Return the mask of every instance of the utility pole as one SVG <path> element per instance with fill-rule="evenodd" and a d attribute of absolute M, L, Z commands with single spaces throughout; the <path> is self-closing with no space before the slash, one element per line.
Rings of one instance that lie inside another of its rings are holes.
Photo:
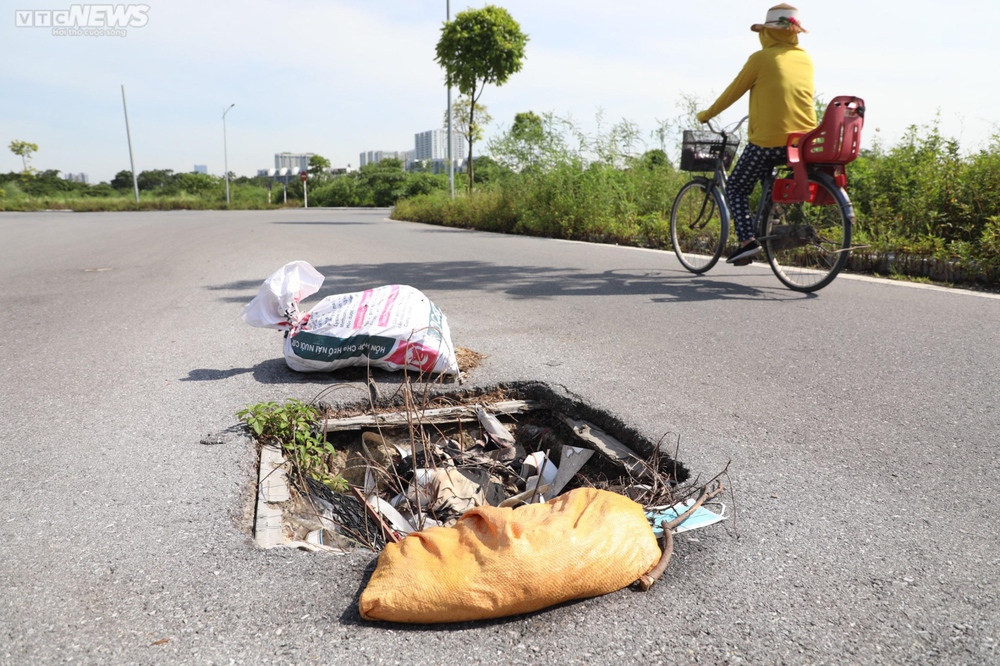
<path fill-rule="evenodd" d="M 139 191 L 137 181 L 137 176 L 135 168 L 133 152 L 131 140 L 125 93 L 124 85 L 121 84 L 125 121 L 130 157 L 130 162 L 132 173 L 135 200 L 138 205 L 139 201 Z"/>
<path fill-rule="evenodd" d="M 450 198 L 454 199 L 455 194 L 454 181 L 453 139 L 452 120 L 452 111 L 451 86 L 448 84 L 447 93 L 447 151 Z M 446 0 L 446 20 L 450 23 L 450 0 Z"/>
<path fill-rule="evenodd" d="M 229 175 L 228 162 L 226 132 L 226 125 L 225 120 L 226 114 L 236 105 L 234 103 L 224 110 L 222 117 L 224 132 L 224 162 L 226 191 L 226 198 L 227 208 L 230 203 Z"/>

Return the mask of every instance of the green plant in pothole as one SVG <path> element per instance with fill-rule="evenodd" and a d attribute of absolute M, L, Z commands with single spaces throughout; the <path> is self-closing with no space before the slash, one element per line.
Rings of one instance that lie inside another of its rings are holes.
<path fill-rule="evenodd" d="M 246 424 L 262 444 L 277 445 L 301 475 L 313 478 L 339 492 L 347 491 L 347 483 L 341 476 L 330 473 L 330 462 L 336 454 L 335 448 L 318 428 L 319 412 L 315 406 L 291 398 L 282 405 L 272 401 L 247 406 L 235 415 Z"/>

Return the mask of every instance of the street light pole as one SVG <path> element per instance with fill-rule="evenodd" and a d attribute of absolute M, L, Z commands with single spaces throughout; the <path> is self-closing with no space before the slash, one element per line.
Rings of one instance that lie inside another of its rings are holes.
<path fill-rule="evenodd" d="M 450 198 L 454 199 L 455 194 L 454 183 L 454 170 L 453 147 L 452 112 L 451 87 L 449 83 L 447 90 L 447 149 L 448 169 Z M 446 0 L 446 20 L 450 23 L 450 0 Z"/>
<path fill-rule="evenodd" d="M 225 109 L 222 115 L 224 134 L 224 164 L 226 188 L 226 199 L 227 207 L 230 203 L 229 175 L 228 164 L 227 143 L 225 118 L 227 113 L 236 105 L 234 103 Z"/>
<path fill-rule="evenodd" d="M 121 84 L 122 95 L 123 99 L 123 105 L 127 135 L 132 173 L 135 199 L 136 203 L 139 204 L 139 191 L 137 183 L 137 175 L 135 170 L 135 166 L 128 118 L 124 84 Z"/>

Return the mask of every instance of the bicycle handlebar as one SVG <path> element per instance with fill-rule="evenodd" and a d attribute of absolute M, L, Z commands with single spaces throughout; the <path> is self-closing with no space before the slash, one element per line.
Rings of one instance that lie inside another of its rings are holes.
<path fill-rule="evenodd" d="M 749 116 L 745 116 L 735 123 L 725 127 L 714 124 L 712 120 L 706 121 L 709 129 L 725 136 L 731 135 L 739 130 L 743 123 L 747 121 Z"/>

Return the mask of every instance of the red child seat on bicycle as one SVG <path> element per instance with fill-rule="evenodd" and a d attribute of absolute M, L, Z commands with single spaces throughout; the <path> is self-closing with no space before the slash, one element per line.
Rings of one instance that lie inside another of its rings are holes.
<path fill-rule="evenodd" d="M 815 129 L 807 133 L 794 133 L 789 136 L 787 146 L 789 167 L 793 173 L 793 178 L 776 180 L 772 196 L 774 201 L 789 203 L 811 201 L 815 194 L 808 185 L 807 164 L 841 166 L 855 160 L 858 156 L 865 109 L 863 98 L 851 96 L 838 96 L 831 101 L 826 110 L 821 124 Z"/>

